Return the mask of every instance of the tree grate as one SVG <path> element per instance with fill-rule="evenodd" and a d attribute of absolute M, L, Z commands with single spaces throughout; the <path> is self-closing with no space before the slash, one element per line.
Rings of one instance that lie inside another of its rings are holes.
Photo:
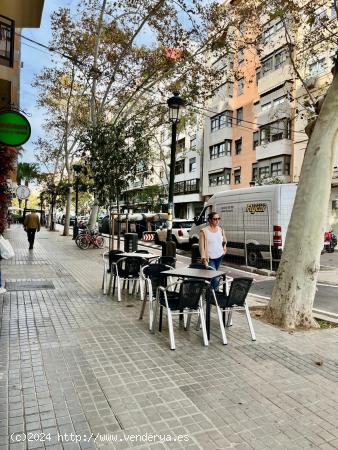
<path fill-rule="evenodd" d="M 39 281 L 36 280 L 32 281 L 6 281 L 5 286 L 8 292 L 9 291 L 17 291 L 34 290 L 38 290 L 55 289 L 53 282 L 47 281 Z"/>

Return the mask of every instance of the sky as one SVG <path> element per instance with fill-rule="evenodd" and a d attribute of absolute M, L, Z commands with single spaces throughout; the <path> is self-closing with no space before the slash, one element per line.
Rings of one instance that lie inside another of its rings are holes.
<path fill-rule="evenodd" d="M 23 146 L 24 150 L 22 161 L 31 162 L 35 162 L 34 151 L 34 146 L 33 142 L 39 137 L 45 136 L 45 133 L 41 126 L 43 121 L 44 111 L 36 106 L 38 91 L 32 87 L 32 83 L 34 76 L 42 71 L 43 67 L 48 66 L 51 61 L 51 53 L 35 44 L 22 38 L 21 47 L 21 60 L 23 65 L 20 82 L 21 86 L 20 101 L 20 107 L 28 116 L 32 129 L 32 133 L 29 141 Z M 40 29 L 22 29 L 21 34 L 42 44 L 48 45 L 51 37 L 50 26 L 50 19 L 51 13 L 61 7 L 70 7 L 77 2 L 74 0 L 45 0 Z"/>

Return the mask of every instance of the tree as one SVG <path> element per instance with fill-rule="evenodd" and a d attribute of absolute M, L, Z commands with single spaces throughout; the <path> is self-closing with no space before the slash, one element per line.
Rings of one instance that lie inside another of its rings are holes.
<path fill-rule="evenodd" d="M 312 311 L 316 287 L 325 221 L 330 194 L 334 160 L 337 149 L 338 119 L 338 94 L 337 57 L 334 64 L 335 68 L 333 81 L 328 80 L 315 92 L 308 87 L 306 70 L 310 58 L 315 58 L 321 51 L 336 47 L 338 4 L 334 0 L 335 19 L 329 19 L 325 11 L 326 3 L 322 12 L 318 9 L 323 7 L 313 0 L 303 3 L 292 0 L 276 0 L 267 2 L 263 1 L 258 4 L 240 1 L 238 5 L 240 15 L 248 17 L 249 11 L 251 23 L 256 23 L 256 37 L 261 29 L 262 15 L 264 15 L 264 21 L 279 19 L 283 24 L 288 53 L 292 68 L 290 75 L 295 87 L 293 98 L 297 105 L 294 113 L 310 120 L 307 130 L 310 135 L 305 153 L 294 206 L 288 229 L 286 240 L 271 299 L 264 316 L 271 322 L 289 329 L 299 327 L 309 328 L 318 326 L 313 318 Z M 297 88 L 301 84 L 306 93 L 301 96 L 297 95 Z M 318 102 L 318 97 L 326 91 L 328 85 L 330 85 L 323 102 Z M 259 44 L 255 36 L 255 45 Z"/>

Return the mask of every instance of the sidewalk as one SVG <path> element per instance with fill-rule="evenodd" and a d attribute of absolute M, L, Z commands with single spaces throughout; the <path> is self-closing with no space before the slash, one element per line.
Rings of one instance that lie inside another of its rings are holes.
<path fill-rule="evenodd" d="M 39 449 L 119 449 L 132 447 L 139 449 L 208 449 L 325 449 L 338 448 L 338 362 L 337 355 L 338 329 L 292 333 L 284 332 L 254 320 L 257 342 L 251 342 L 243 314 L 235 314 L 233 327 L 228 332 L 228 346 L 222 346 L 215 315 L 212 320 L 212 339 L 208 348 L 202 346 L 202 338 L 192 325 L 188 333 L 175 325 L 176 351 L 170 350 L 166 323 L 162 334 L 150 335 L 147 320 L 137 320 L 141 303 L 129 295 L 121 303 L 100 293 L 102 270 L 100 250 L 79 250 L 71 239 L 43 230 L 37 234 L 34 250 L 29 252 L 26 236 L 21 227 L 13 226 L 7 233 L 17 254 L 14 259 L 2 262 L 2 274 L 9 291 L 0 297 L 0 450 Z"/>

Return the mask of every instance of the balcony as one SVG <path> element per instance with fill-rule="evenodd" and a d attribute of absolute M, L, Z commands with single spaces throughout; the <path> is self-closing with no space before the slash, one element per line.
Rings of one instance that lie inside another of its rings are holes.
<path fill-rule="evenodd" d="M 1 0 L 1 14 L 9 19 L 14 20 L 16 28 L 38 28 L 40 25 L 43 7 L 44 5 L 44 0 Z"/>
<path fill-rule="evenodd" d="M 270 158 L 282 155 L 292 155 L 293 145 L 293 141 L 289 139 L 281 139 L 276 141 L 267 143 L 267 144 L 256 146 L 256 159 L 259 160 Z"/>
<path fill-rule="evenodd" d="M 270 71 L 266 73 L 259 79 L 258 84 L 258 93 L 261 95 L 266 92 L 271 90 L 282 83 L 284 81 L 288 80 L 292 77 L 292 73 L 293 69 L 291 64 L 286 63 L 274 70 L 270 70 Z"/>
<path fill-rule="evenodd" d="M 184 195 L 188 194 L 199 193 L 199 179 L 190 179 L 192 180 L 187 180 L 174 183 L 174 195 Z"/>

